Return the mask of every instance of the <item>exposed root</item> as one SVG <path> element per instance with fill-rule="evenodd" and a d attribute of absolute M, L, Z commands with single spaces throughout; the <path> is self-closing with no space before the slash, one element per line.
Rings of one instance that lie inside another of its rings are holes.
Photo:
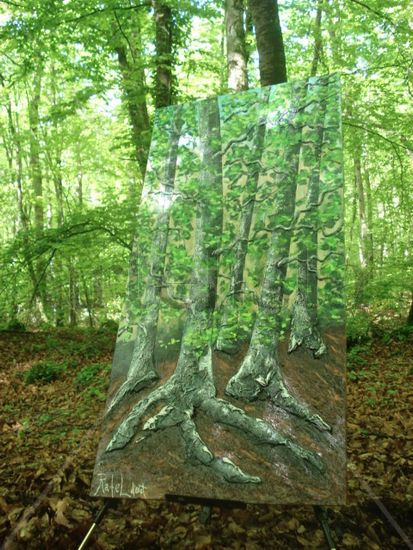
<path fill-rule="evenodd" d="M 308 407 L 290 394 L 284 383 L 282 381 L 274 384 L 269 388 L 269 393 L 272 394 L 272 400 L 274 404 L 300 418 L 304 419 L 309 423 L 314 425 L 318 430 L 331 432 L 332 430 L 331 426 L 324 421 L 318 414 L 312 413 Z"/>
<path fill-rule="evenodd" d="M 278 366 L 276 358 L 268 353 L 262 346 L 256 346 L 254 349 L 250 348 L 241 365 L 238 371 L 229 381 L 224 392 L 228 395 L 247 402 L 255 400 L 269 384 L 272 377 Z"/>
<path fill-rule="evenodd" d="M 228 481 L 232 483 L 260 483 L 261 479 L 256 476 L 252 476 L 245 473 L 227 457 L 220 458 L 216 458 L 212 452 L 201 438 L 197 430 L 195 423 L 189 416 L 180 426 L 181 431 L 186 448 L 188 458 L 193 459 L 202 464 L 211 468 Z"/>
<path fill-rule="evenodd" d="M 226 394 L 237 399 L 248 402 L 256 399 L 263 394 L 267 394 L 274 403 L 278 406 L 313 425 L 321 431 L 331 431 L 331 427 L 318 415 L 311 412 L 307 406 L 291 395 L 286 387 L 281 374 L 278 358 L 273 354 L 269 353 L 264 346 L 257 346 L 253 349 L 249 350 L 238 371 L 229 381 L 225 390 Z"/>
<path fill-rule="evenodd" d="M 276 431 L 272 426 L 261 419 L 247 415 L 243 410 L 221 399 L 216 398 L 205 401 L 201 408 L 216 422 L 232 426 L 250 434 L 259 443 L 263 443 L 275 446 L 281 445 L 287 447 L 297 458 L 305 460 L 313 465 L 322 473 L 325 469 L 322 461 L 318 455 L 301 447 L 288 438 Z"/>
<path fill-rule="evenodd" d="M 129 378 L 122 384 L 109 405 L 106 414 L 110 414 L 123 400 L 126 396 L 132 393 L 137 393 L 143 389 L 148 387 L 154 383 L 160 377 L 155 373 L 148 373 L 137 379 Z"/>
<path fill-rule="evenodd" d="M 131 440 L 135 434 L 142 418 L 149 408 L 153 405 L 165 400 L 169 393 L 168 383 L 155 390 L 136 405 L 122 422 L 113 435 L 111 440 L 106 449 L 107 452 L 124 448 Z"/>
<path fill-rule="evenodd" d="M 288 438 L 279 433 L 269 424 L 258 418 L 251 417 L 242 410 L 223 400 L 216 398 L 212 377 L 212 355 L 210 349 L 197 363 L 196 368 L 197 372 L 192 379 L 192 391 L 188 392 L 186 386 L 187 381 L 176 372 L 164 385 L 156 389 L 136 405 L 116 430 L 105 452 L 110 452 L 124 448 L 134 437 L 144 417 L 150 408 L 161 403 L 166 404 L 162 409 L 145 421 L 135 442 L 139 443 L 153 433 L 174 426 L 178 426 L 186 449 L 187 458 L 210 468 L 227 481 L 233 483 L 261 483 L 261 478 L 244 472 L 227 457 L 216 457 L 200 437 L 194 419 L 196 409 L 204 411 L 214 422 L 232 426 L 253 437 L 258 444 L 281 445 L 286 446 L 297 458 L 307 461 L 320 471 L 324 471 L 324 465 L 318 455 L 301 447 Z M 187 372 L 186 367 L 182 372 Z"/>

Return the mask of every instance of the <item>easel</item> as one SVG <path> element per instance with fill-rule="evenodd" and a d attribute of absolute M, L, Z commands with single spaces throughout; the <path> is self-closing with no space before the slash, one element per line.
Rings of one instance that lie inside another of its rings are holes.
<path fill-rule="evenodd" d="M 184 497 L 173 495 L 165 495 L 166 502 L 174 502 L 184 504 L 195 504 L 203 506 L 198 516 L 199 521 L 204 525 L 210 522 L 213 506 L 228 509 L 240 508 L 244 509 L 247 505 L 242 502 L 207 499 L 194 497 Z M 106 499 L 96 515 L 91 526 L 77 550 L 84 550 L 87 546 L 89 540 L 96 528 L 102 521 L 109 508 L 115 506 L 119 499 Z M 336 550 L 328 520 L 327 510 L 321 506 L 314 506 L 314 512 L 322 527 L 329 550 Z"/>

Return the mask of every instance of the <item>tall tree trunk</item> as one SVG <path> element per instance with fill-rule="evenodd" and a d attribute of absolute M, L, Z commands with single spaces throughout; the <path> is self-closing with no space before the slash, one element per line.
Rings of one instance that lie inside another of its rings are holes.
<path fill-rule="evenodd" d="M 408 315 L 407 320 L 406 322 L 408 326 L 413 326 L 413 293 L 412 291 L 411 303 Z"/>
<path fill-rule="evenodd" d="M 238 235 L 234 249 L 234 260 L 230 273 L 230 281 L 229 294 L 225 304 L 222 316 L 221 325 L 215 349 L 229 353 L 234 353 L 239 350 L 240 344 L 245 337 L 240 333 L 239 312 L 239 303 L 243 297 L 243 287 L 245 263 L 248 249 L 248 242 L 254 210 L 255 200 L 261 164 L 261 158 L 263 151 L 268 109 L 268 103 L 270 92 L 270 87 L 259 92 L 256 104 L 256 120 L 254 124 L 254 131 L 247 151 L 243 151 L 243 162 L 246 167 L 247 178 L 245 185 L 246 193 L 242 202 Z M 246 142 L 250 133 L 250 128 L 246 128 L 245 138 Z M 239 141 L 239 136 L 237 136 L 237 144 Z M 235 176 L 238 180 L 239 174 Z"/>
<path fill-rule="evenodd" d="M 367 241 L 366 252 L 367 256 L 366 256 L 369 274 L 369 276 L 374 276 L 374 249 L 373 226 L 373 206 L 371 184 L 368 165 L 365 163 L 363 172 L 365 184 L 365 192 L 366 214 L 366 219 L 367 233 L 366 237 Z"/>
<path fill-rule="evenodd" d="M 155 361 L 154 356 L 157 333 L 158 320 L 161 302 L 161 292 L 164 285 L 164 277 L 165 257 L 169 234 L 170 212 L 174 190 L 175 175 L 178 151 L 178 145 L 183 123 L 182 108 L 180 107 L 175 110 L 174 116 L 165 130 L 169 133 L 168 153 L 164 161 L 163 169 L 159 183 L 159 191 L 163 197 L 162 204 L 157 205 L 156 219 L 154 223 L 155 235 L 154 233 L 149 259 L 149 269 L 140 306 L 141 314 L 137 328 L 137 334 L 132 357 L 126 381 L 122 385 L 111 402 L 109 410 L 114 409 L 130 392 L 136 392 L 149 385 L 158 378 L 155 368 Z M 129 320 L 137 316 L 135 299 L 136 295 L 135 288 L 138 282 L 134 269 L 130 274 L 126 307 Z M 131 259 L 131 265 L 135 265 L 137 249 L 135 245 Z"/>
<path fill-rule="evenodd" d="M 140 65 L 141 54 L 140 35 L 138 34 L 136 40 L 138 40 L 137 49 L 137 53 L 131 61 L 128 60 L 127 51 L 126 47 L 122 45 L 116 48 L 117 55 L 122 77 L 122 83 L 124 99 L 127 107 L 132 132 L 132 136 L 136 159 L 138 163 L 142 180 L 144 180 L 150 140 L 150 123 L 147 109 L 145 87 L 145 77 L 143 69 Z"/>
<path fill-rule="evenodd" d="M 77 326 L 78 318 L 78 306 L 79 302 L 78 287 L 76 277 L 75 268 L 71 257 L 68 264 L 69 274 L 69 323 L 71 327 Z"/>
<path fill-rule="evenodd" d="M 354 175 L 357 192 L 358 202 L 359 224 L 359 248 L 360 252 L 359 257 L 362 269 L 367 268 L 367 221 L 365 199 L 364 185 L 361 168 L 361 146 L 359 145 L 355 152 L 354 163 Z"/>
<path fill-rule="evenodd" d="M 305 147 L 304 136 L 295 128 L 296 122 L 290 121 L 280 138 L 282 145 L 279 154 L 282 159 L 279 163 L 287 168 L 284 175 L 275 181 L 276 196 L 274 200 L 275 208 L 273 219 L 291 220 L 289 222 L 271 228 L 268 249 L 267 261 L 261 285 L 261 292 L 256 320 L 254 326 L 249 349 L 238 371 L 230 380 L 226 388 L 226 393 L 236 398 L 250 401 L 255 399 L 263 392 L 268 394 L 278 405 L 313 424 L 321 430 L 329 430 L 329 426 L 316 414 L 311 413 L 309 409 L 290 394 L 285 385 L 280 368 L 277 349 L 281 325 L 280 315 L 283 295 L 283 283 L 289 258 L 291 234 L 295 221 L 299 221 L 299 215 L 295 214 L 295 198 L 301 149 Z M 305 102 L 310 120 L 307 124 L 312 122 L 312 110 L 318 95 L 314 91 L 317 87 L 309 83 Z M 294 104 L 302 105 L 300 92 Z"/>
<path fill-rule="evenodd" d="M 222 183 L 219 118 L 217 100 L 213 99 L 200 102 L 198 106 L 200 147 L 202 160 L 200 175 L 200 194 L 197 201 L 193 261 L 193 270 L 190 289 L 188 315 L 185 325 L 180 352 L 175 372 L 167 381 L 135 405 L 114 433 L 105 451 L 112 452 L 125 447 L 135 435 L 143 419 L 153 406 L 162 403 L 164 408 L 146 420 L 139 434 L 140 443 L 154 432 L 178 426 L 188 458 L 210 469 L 230 483 L 260 483 L 260 478 L 245 473 L 227 457 L 217 458 L 201 438 L 195 422 L 197 411 L 202 411 L 215 422 L 236 427 L 261 443 L 286 446 L 298 457 L 309 462 L 321 470 L 322 463 L 315 453 L 307 451 L 274 430 L 271 425 L 259 419 L 249 416 L 242 410 L 221 399 L 216 398 L 216 391 L 213 379 L 211 346 L 212 342 L 212 321 L 216 298 L 218 263 L 216 252 L 222 229 Z"/>
<path fill-rule="evenodd" d="M 28 114 L 30 130 L 30 169 L 34 201 L 34 225 L 36 237 L 40 238 L 43 232 L 44 227 L 43 182 L 40 155 L 40 139 L 39 130 L 40 118 L 39 114 L 43 68 L 40 63 L 34 75 L 34 82 L 32 94 L 28 99 Z M 47 321 L 47 312 L 48 308 L 46 286 L 46 272 L 47 266 L 44 259 L 40 259 L 35 263 L 36 279 L 36 283 L 33 296 L 36 302 L 37 312 L 41 320 Z"/>
<path fill-rule="evenodd" d="M 172 61 L 173 39 L 173 24 L 172 9 L 158 0 L 153 0 L 155 27 L 156 72 L 155 85 L 155 107 L 158 108 L 170 105 L 172 100 L 173 84 L 173 66 Z"/>
<path fill-rule="evenodd" d="M 233 91 L 239 91 L 246 90 L 248 86 L 247 59 L 245 40 L 244 15 L 243 0 L 225 0 L 225 7 L 226 42 L 227 54 L 228 88 Z"/>
<path fill-rule="evenodd" d="M 34 77 L 34 86 L 33 93 L 29 100 L 28 110 L 30 130 L 30 165 L 34 199 L 34 223 L 36 231 L 39 235 L 42 233 L 44 226 L 43 188 L 42 173 L 40 159 L 39 124 L 39 113 L 42 73 L 42 69 L 39 69 Z"/>
<path fill-rule="evenodd" d="M 322 52 L 323 46 L 322 42 L 321 25 L 323 9 L 323 3 L 329 0 L 318 0 L 317 5 L 317 10 L 315 19 L 314 24 L 314 45 L 313 58 L 310 72 L 310 76 L 316 76 L 319 63 L 321 59 Z"/>
<path fill-rule="evenodd" d="M 262 86 L 280 83 L 287 81 L 286 61 L 282 34 L 278 10 L 278 4 L 277 0 L 249 0 L 249 5 L 255 29 L 256 39 L 259 58 L 260 81 Z"/>
<path fill-rule="evenodd" d="M 303 130 L 303 142 L 300 153 L 300 168 L 298 176 L 300 184 L 306 186 L 307 202 L 302 219 L 303 228 L 297 231 L 298 252 L 298 264 L 297 291 L 292 310 L 291 330 L 289 344 L 289 352 L 293 351 L 303 344 L 309 349 L 313 351 L 315 357 L 319 357 L 327 351 L 319 330 L 317 310 L 318 306 L 318 213 L 320 193 L 320 176 L 321 154 L 323 144 L 328 86 L 325 86 L 326 92 L 317 104 L 316 112 L 309 124 Z M 320 89 L 316 84 L 315 89 Z"/>

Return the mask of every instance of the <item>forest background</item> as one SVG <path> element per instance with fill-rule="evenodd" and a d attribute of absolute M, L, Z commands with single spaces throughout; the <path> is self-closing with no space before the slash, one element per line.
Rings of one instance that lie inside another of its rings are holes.
<path fill-rule="evenodd" d="M 364 418 L 374 409 L 380 425 L 379 407 L 396 408 L 399 416 L 386 417 L 392 442 L 381 450 L 387 461 L 401 460 L 386 484 L 403 487 L 411 462 L 406 455 L 408 442 L 397 435 L 406 431 L 406 383 L 411 374 L 413 310 L 412 181 L 413 140 L 411 136 L 413 92 L 412 25 L 413 7 L 409 1 L 351 0 L 278 1 L 268 0 L 185 1 L 69 0 L 0 1 L 0 154 L 1 326 L 5 338 L 2 353 L 6 392 L 3 427 L 13 445 L 33 446 L 34 433 L 48 449 L 53 441 L 61 451 L 68 434 L 46 406 L 53 396 L 30 395 L 43 421 L 32 421 L 29 406 L 9 405 L 20 392 L 28 392 L 28 383 L 51 381 L 73 382 L 73 392 L 82 386 L 94 397 L 95 418 L 103 407 L 108 370 L 117 322 L 120 317 L 155 108 L 224 93 L 322 74 L 339 72 L 342 80 L 345 166 L 347 323 L 349 354 L 349 398 L 359 402 L 356 414 Z M 350 440 L 366 455 L 361 470 L 371 462 L 379 431 L 355 420 L 352 429 L 350 416 Z M 13 525 L 36 496 L 36 486 L 50 478 L 40 471 L 31 497 L 14 490 L 14 500 L 4 499 L 5 527 Z M 48 503 L 54 511 L 61 499 Z M 367 535 L 374 548 L 374 536 Z"/>

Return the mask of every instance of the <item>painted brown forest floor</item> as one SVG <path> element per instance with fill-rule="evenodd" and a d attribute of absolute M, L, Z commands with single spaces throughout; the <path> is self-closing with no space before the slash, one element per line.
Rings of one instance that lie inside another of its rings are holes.
<path fill-rule="evenodd" d="M 88 496 L 98 441 L 100 420 L 105 401 L 115 335 L 107 332 L 62 331 L 47 333 L 0 333 L 0 541 L 6 540 L 5 549 L 75 549 L 90 525 L 92 516 L 103 502 Z M 412 453 L 413 336 L 401 338 L 385 336 L 371 344 L 353 347 L 348 354 L 348 505 L 328 509 L 338 548 L 394 549 L 407 547 L 394 529 L 381 513 L 374 500 L 378 499 L 413 542 L 413 531 L 409 523 L 413 509 Z M 125 500 L 109 512 L 90 546 L 95 549 L 178 548 L 210 549 L 309 548 L 326 548 L 322 532 L 311 507 L 249 505 L 246 509 L 219 510 L 214 507 L 211 522 L 203 526 L 198 520 L 199 506 Z M 56 376 L 53 382 L 26 384 L 25 373 L 42 361 L 39 375 Z"/>

